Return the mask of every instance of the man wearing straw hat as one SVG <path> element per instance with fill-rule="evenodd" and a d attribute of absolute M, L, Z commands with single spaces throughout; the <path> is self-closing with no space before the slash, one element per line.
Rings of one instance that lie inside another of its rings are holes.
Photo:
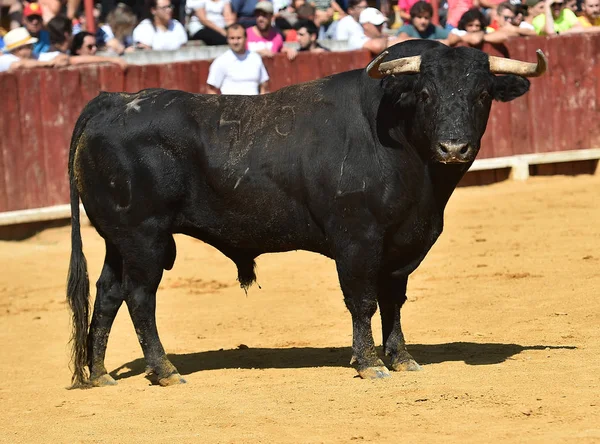
<path fill-rule="evenodd" d="M 4 36 L 4 53 L 0 57 L 0 72 L 11 71 L 22 68 L 46 67 L 61 66 L 66 66 L 69 62 L 68 55 L 61 56 L 49 61 L 39 61 L 34 58 L 33 53 L 33 45 L 39 40 L 30 35 L 26 28 L 21 27 L 12 30 Z"/>

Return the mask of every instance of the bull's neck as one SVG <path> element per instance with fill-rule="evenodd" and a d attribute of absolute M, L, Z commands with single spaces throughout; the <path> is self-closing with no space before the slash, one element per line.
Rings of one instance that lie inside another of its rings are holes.
<path fill-rule="evenodd" d="M 444 209 L 450 197 L 458 185 L 460 181 L 468 169 L 471 164 L 450 164 L 430 163 L 428 166 L 430 179 L 432 184 L 436 202 L 440 205 L 441 209 Z"/>

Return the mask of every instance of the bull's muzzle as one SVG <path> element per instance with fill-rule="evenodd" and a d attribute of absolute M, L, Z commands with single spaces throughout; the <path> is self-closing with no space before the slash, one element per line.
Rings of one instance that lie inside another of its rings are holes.
<path fill-rule="evenodd" d="M 439 142 L 436 151 L 436 160 L 439 162 L 448 164 L 453 163 L 467 163 L 474 159 L 474 151 L 471 145 L 468 143 L 449 141 L 447 142 Z"/>

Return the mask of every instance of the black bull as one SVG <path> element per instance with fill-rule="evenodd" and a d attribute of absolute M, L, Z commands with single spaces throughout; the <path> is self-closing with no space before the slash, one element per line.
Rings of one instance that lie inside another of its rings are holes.
<path fill-rule="evenodd" d="M 507 101 L 523 95 L 530 87 L 526 76 L 541 75 L 546 63 L 540 52 L 537 64 L 494 58 L 472 48 L 449 48 L 432 41 L 410 41 L 391 48 L 367 67 L 255 97 L 198 95 L 155 88 L 135 94 L 101 94 L 87 105 L 75 126 L 69 157 L 72 217 L 72 248 L 67 295 L 73 314 L 73 386 L 116 384 L 103 365 L 111 325 L 122 302 L 126 302 L 149 369 L 162 386 L 185 382 L 166 356 L 157 331 L 155 318 L 156 292 L 165 269 L 171 269 L 177 256 L 173 233 L 183 233 L 202 240 L 220 250 L 237 265 L 239 284 L 246 290 L 255 280 L 255 258 L 264 253 L 302 249 L 320 253 L 335 260 L 342 292 L 353 323 L 353 362 L 362 378 L 390 376 L 387 368 L 376 354 L 370 320 L 380 306 L 384 348 L 393 370 L 415 370 L 420 368 L 406 350 L 400 319 L 409 274 L 416 269 L 443 230 L 443 211 L 452 192 L 478 153 L 493 99 Z M 82 247 L 79 218 L 79 196 L 92 223 L 106 243 L 106 259 L 99 279 L 92 318 L 89 324 L 89 282 Z"/>

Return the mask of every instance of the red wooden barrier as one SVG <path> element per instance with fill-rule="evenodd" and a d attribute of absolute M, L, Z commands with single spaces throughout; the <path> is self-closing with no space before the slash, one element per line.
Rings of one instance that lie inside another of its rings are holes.
<path fill-rule="evenodd" d="M 0 145 L 2 168 L 0 179 L 2 190 L 0 194 L 0 209 L 5 210 L 13 208 L 24 208 L 24 203 L 21 199 L 21 191 L 24 187 L 24 177 L 21 173 L 23 169 L 20 161 L 22 159 L 20 151 L 22 149 L 19 114 L 18 85 L 18 77 L 12 74 L 0 75 L 0 96 L 2 100 L 2 107 L 0 113 Z"/>
<path fill-rule="evenodd" d="M 68 203 L 68 182 L 66 171 L 69 142 L 75 122 L 85 104 L 102 90 L 136 92 L 149 86 L 180 89 L 196 93 L 206 93 L 206 82 L 210 60 L 156 65 L 132 66 L 125 72 L 113 65 L 104 65 L 23 71 L 18 74 L 0 73 L 0 96 L 3 100 L 0 115 L 0 212 Z M 549 73 L 538 79 L 532 79 L 530 93 L 512 102 L 494 104 L 479 157 L 497 157 L 517 154 L 600 147 L 600 35 L 589 34 L 546 38 L 537 37 L 511 40 L 505 48 L 484 47 L 485 52 L 498 56 L 503 49 L 512 58 L 535 62 L 535 50 L 541 48 L 549 59 Z M 303 82 L 351 69 L 365 67 L 372 58 L 366 51 L 301 54 L 291 63 L 282 54 L 264 61 L 271 78 L 270 87 L 272 91 L 293 83 Z"/>

